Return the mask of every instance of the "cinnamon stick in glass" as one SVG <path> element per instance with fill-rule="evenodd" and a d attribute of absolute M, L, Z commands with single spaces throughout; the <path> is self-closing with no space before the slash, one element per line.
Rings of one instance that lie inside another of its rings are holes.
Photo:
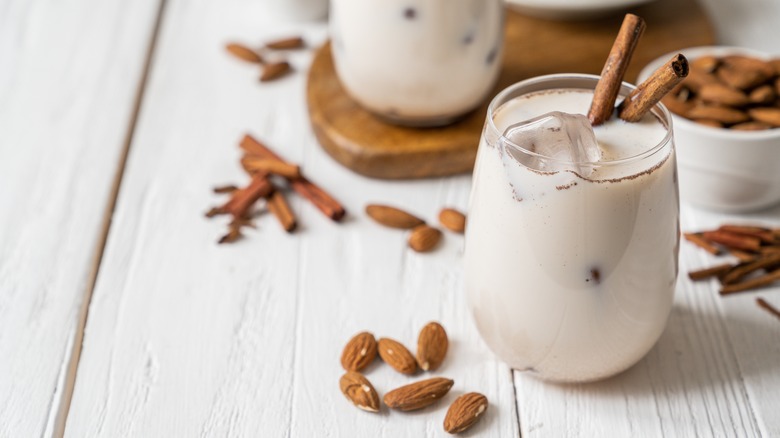
<path fill-rule="evenodd" d="M 656 104 L 688 75 L 689 71 L 689 67 L 687 59 L 681 54 L 678 54 L 654 72 L 643 82 L 625 98 L 618 108 L 618 117 L 628 122 L 638 122 Z"/>
<path fill-rule="evenodd" d="M 601 125 L 610 118 L 615 108 L 615 103 L 626 71 L 635 48 L 646 26 L 642 18 L 633 14 L 626 15 L 602 71 L 601 76 L 595 88 L 592 103 L 587 116 L 593 126 Z"/>

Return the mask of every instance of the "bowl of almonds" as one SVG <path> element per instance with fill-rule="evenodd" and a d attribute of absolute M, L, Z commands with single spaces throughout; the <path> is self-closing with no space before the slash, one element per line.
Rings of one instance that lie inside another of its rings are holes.
<path fill-rule="evenodd" d="M 673 127 L 677 151 L 681 198 L 687 202 L 698 207 L 728 212 L 743 212 L 764 208 L 780 202 L 780 56 L 772 56 L 744 48 L 713 46 L 680 50 L 690 61 L 690 74 L 662 100 L 673 115 Z M 643 69 L 639 76 L 639 81 L 645 79 L 672 55 L 663 55 Z"/>

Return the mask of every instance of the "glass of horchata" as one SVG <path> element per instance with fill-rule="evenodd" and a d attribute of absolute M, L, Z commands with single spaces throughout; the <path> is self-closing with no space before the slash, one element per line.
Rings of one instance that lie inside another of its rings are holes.
<path fill-rule="evenodd" d="M 670 313 L 677 274 L 679 239 L 679 208 L 675 153 L 670 114 L 658 104 L 636 124 L 614 118 L 592 130 L 579 124 L 574 116 L 537 118 L 548 113 L 587 114 L 598 76 L 568 74 L 537 77 L 516 84 L 501 92 L 490 105 L 475 166 L 466 237 L 465 266 L 467 297 L 479 331 L 490 348 L 512 367 L 550 381 L 577 382 L 596 380 L 624 371 L 644 356 L 659 339 Z M 619 93 L 624 96 L 634 88 L 624 82 Z"/>

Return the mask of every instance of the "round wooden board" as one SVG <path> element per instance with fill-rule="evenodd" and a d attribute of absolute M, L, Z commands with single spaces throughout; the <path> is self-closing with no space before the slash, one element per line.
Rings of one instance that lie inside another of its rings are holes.
<path fill-rule="evenodd" d="M 389 179 L 408 179 L 439 176 L 468 172 L 472 169 L 489 99 L 459 122 L 442 128 L 408 128 L 387 124 L 362 108 L 347 95 L 336 76 L 329 43 L 318 50 L 309 73 L 307 94 L 309 113 L 314 131 L 322 147 L 336 160 L 351 170 L 369 177 Z M 622 15 L 591 21 L 574 22 L 552 21 L 533 18 L 508 10 L 502 70 L 492 97 L 500 90 L 520 80 L 544 74 L 574 72 L 599 74 L 622 21 Z M 647 29 L 636 50 L 626 77 L 627 81 L 634 81 L 641 68 L 655 58 L 665 53 L 689 47 L 714 44 L 714 32 L 707 17 L 695 0 L 657 0 L 631 11 L 647 20 Z"/>

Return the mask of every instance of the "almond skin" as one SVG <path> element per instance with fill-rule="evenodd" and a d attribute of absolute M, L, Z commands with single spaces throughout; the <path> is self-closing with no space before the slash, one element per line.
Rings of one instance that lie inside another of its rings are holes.
<path fill-rule="evenodd" d="M 262 58 L 258 53 L 251 49 L 243 45 L 236 43 L 230 43 L 226 45 L 226 49 L 229 53 L 242 60 L 248 62 L 260 64 L 264 62 Z"/>
<path fill-rule="evenodd" d="M 445 431 L 451 434 L 456 434 L 465 431 L 476 423 L 484 414 L 488 405 L 487 399 L 484 395 L 473 392 L 460 396 L 449 408 L 444 421 L 444 427 Z"/>
<path fill-rule="evenodd" d="M 349 371 L 340 378 L 340 388 L 345 397 L 357 407 L 368 412 L 379 412 L 380 405 L 378 395 L 372 384 L 359 372 Z"/>
<path fill-rule="evenodd" d="M 417 364 L 414 357 L 407 348 L 397 341 L 387 338 L 381 338 L 378 342 L 378 352 L 383 361 L 384 361 L 398 372 L 405 374 L 413 374 L 417 369 Z"/>
<path fill-rule="evenodd" d="M 405 411 L 417 410 L 428 406 L 443 398 L 453 385 L 454 380 L 438 377 L 416 382 L 400 387 L 387 393 L 384 397 L 384 402 L 388 407 Z"/>
<path fill-rule="evenodd" d="M 341 357 L 341 363 L 343 368 L 348 371 L 360 371 L 373 362 L 377 355 L 377 343 L 374 335 L 368 332 L 361 332 L 351 338 L 344 348 Z"/>
<path fill-rule="evenodd" d="M 428 252 L 434 249 L 441 239 L 442 233 L 440 230 L 426 225 L 420 225 L 412 230 L 412 232 L 409 237 L 408 244 L 412 249 L 418 252 Z"/>
<path fill-rule="evenodd" d="M 418 337 L 417 354 L 417 362 L 420 368 L 425 371 L 432 371 L 437 369 L 443 361 L 446 355 L 448 348 L 448 338 L 445 330 L 441 325 L 436 322 L 429 322 L 421 331 Z"/>
<path fill-rule="evenodd" d="M 462 213 L 452 208 L 444 208 L 439 214 L 439 222 L 444 228 L 457 233 L 465 233 L 466 216 Z"/>
<path fill-rule="evenodd" d="M 291 71 L 291 65 L 286 61 L 282 61 L 266 64 L 260 77 L 260 81 L 263 82 L 271 81 L 283 76 Z"/>
<path fill-rule="evenodd" d="M 421 219 L 405 211 L 394 207 L 383 205 L 372 204 L 365 207 L 366 214 L 377 222 L 387 227 L 403 229 L 411 229 L 424 224 L 425 222 Z"/>

